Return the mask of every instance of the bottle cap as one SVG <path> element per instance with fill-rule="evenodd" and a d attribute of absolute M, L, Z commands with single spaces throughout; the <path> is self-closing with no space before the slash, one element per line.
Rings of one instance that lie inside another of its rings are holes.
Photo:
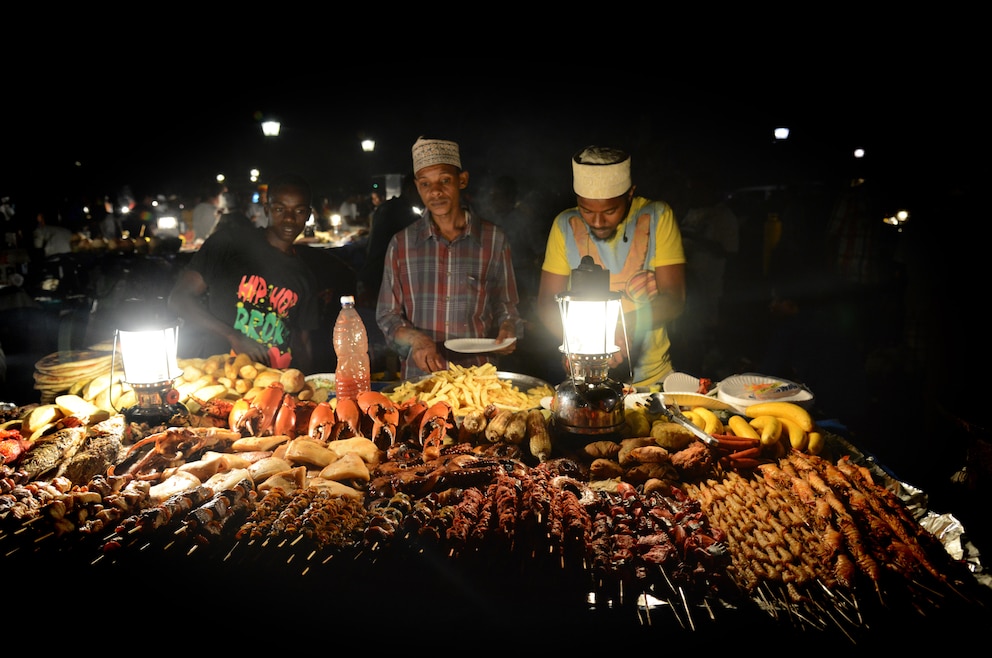
<path fill-rule="evenodd" d="M 342 306 L 348 304 L 354 304 L 354 296 L 350 295 L 345 295 L 340 297 L 340 302 Z"/>

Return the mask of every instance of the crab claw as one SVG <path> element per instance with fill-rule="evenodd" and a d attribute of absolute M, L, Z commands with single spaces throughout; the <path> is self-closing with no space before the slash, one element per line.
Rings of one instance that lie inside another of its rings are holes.
<path fill-rule="evenodd" d="M 358 395 L 357 404 L 364 415 L 362 424 L 363 434 L 369 438 L 381 449 L 386 449 L 396 441 L 400 414 L 398 407 L 385 395 L 377 391 L 369 391 Z"/>
<path fill-rule="evenodd" d="M 398 405 L 400 417 L 398 425 L 398 433 L 397 442 L 419 443 L 419 438 L 417 435 L 424 414 L 428 408 L 427 404 L 421 400 L 415 397 L 411 397 Z"/>
<path fill-rule="evenodd" d="M 281 404 L 273 420 L 272 427 L 272 434 L 277 435 L 286 435 L 293 439 L 296 435 L 296 423 L 297 425 L 296 411 L 297 401 L 294 395 L 287 393 L 283 395 Z"/>
<path fill-rule="evenodd" d="M 360 435 L 361 411 L 355 401 L 347 398 L 339 398 L 334 409 L 334 422 L 327 434 L 326 440 L 331 441 L 346 438 L 352 438 Z"/>
<path fill-rule="evenodd" d="M 446 402 L 437 402 L 424 412 L 419 428 L 418 438 L 423 448 L 423 453 L 425 461 L 436 459 L 440 456 L 440 450 L 449 430 L 457 427 L 452 407 Z"/>
<path fill-rule="evenodd" d="M 317 404 L 313 409 L 309 417 L 308 430 L 308 436 L 316 441 L 326 442 L 336 421 L 335 412 L 328 402 L 324 401 Z"/>
<path fill-rule="evenodd" d="M 257 436 L 271 435 L 274 424 L 283 402 L 285 390 L 281 383 L 275 381 L 248 400 L 248 408 L 242 415 L 238 409 L 238 417 L 235 424 L 230 427 L 242 432 L 247 431 L 250 435 Z M 232 408 L 232 418 L 235 413 Z"/>

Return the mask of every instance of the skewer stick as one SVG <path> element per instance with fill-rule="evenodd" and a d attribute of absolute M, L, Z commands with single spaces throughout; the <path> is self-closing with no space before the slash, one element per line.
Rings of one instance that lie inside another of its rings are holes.
<path fill-rule="evenodd" d="M 713 610 L 709 602 L 708 597 L 704 597 L 702 601 L 703 606 L 705 607 L 709 615 L 711 621 L 715 621 L 716 618 Z"/>
<path fill-rule="evenodd" d="M 851 635 L 833 616 L 830 611 L 825 609 L 824 611 L 838 629 L 841 632 L 845 635 L 852 644 L 856 644 L 855 639 Z"/>
<path fill-rule="evenodd" d="M 642 625 L 651 626 L 650 607 L 647 593 L 642 591 L 638 599 L 637 605 L 635 607 L 637 611 L 638 620 Z M 642 619 L 641 608 L 643 607 L 644 613 L 644 618 Z"/>
<path fill-rule="evenodd" d="M 695 632 L 695 626 L 687 600 L 685 594 L 684 590 L 680 585 L 678 589 L 680 595 L 683 606 L 683 608 L 686 612 L 686 616 L 691 630 Z"/>

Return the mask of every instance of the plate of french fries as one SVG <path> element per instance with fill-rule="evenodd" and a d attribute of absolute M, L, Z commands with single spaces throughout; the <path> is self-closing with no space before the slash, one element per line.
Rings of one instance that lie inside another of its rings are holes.
<path fill-rule="evenodd" d="M 436 372 L 415 381 L 403 382 L 382 392 L 397 404 L 415 397 L 429 405 L 442 401 L 451 405 L 455 416 L 464 416 L 473 411 L 483 411 L 491 404 L 500 409 L 520 410 L 540 407 L 542 398 L 554 394 L 551 385 L 540 379 L 526 375 L 496 370 L 496 366 L 492 363 L 479 366 L 461 366 L 453 364 L 446 370 Z"/>

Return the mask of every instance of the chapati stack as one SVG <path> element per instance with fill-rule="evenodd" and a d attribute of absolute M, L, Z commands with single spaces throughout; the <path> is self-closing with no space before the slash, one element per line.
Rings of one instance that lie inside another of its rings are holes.
<path fill-rule="evenodd" d="M 57 395 L 69 392 L 79 382 L 88 382 L 101 375 L 110 374 L 112 366 L 113 351 L 100 349 L 85 349 L 81 350 L 68 350 L 51 353 L 35 363 L 34 388 L 40 392 L 40 402 L 44 404 L 53 403 Z"/>

